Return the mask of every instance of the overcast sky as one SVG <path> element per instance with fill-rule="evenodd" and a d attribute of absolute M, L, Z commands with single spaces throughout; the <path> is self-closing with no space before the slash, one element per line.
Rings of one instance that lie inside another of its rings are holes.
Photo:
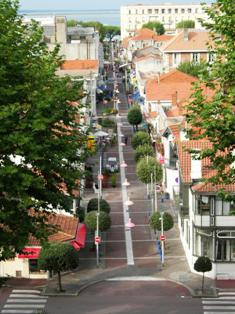
<path fill-rule="evenodd" d="M 173 0 L 167 1 L 161 0 L 159 1 L 153 0 L 99 0 L 20 0 L 21 8 L 23 10 L 31 10 L 35 9 L 40 10 L 45 10 L 49 9 L 54 10 L 84 10 L 101 9 L 99 10 L 106 9 L 118 9 L 122 5 L 141 3 L 142 4 L 151 4 L 172 3 L 200 3 L 200 0 Z"/>

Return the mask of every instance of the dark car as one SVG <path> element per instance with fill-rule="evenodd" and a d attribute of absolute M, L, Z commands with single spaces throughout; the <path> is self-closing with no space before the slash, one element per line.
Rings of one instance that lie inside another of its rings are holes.
<path fill-rule="evenodd" d="M 117 163 L 117 158 L 115 157 L 109 157 L 107 160 L 107 162 L 105 166 L 105 168 L 109 171 L 113 173 L 116 172 L 118 172 L 119 168 L 118 161 Z"/>

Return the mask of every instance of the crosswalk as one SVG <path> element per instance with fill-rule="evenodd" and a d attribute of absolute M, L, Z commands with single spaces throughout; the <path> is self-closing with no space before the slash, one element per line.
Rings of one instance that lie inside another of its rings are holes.
<path fill-rule="evenodd" d="M 233 291 L 220 291 L 217 298 L 204 298 L 202 299 L 203 311 L 204 314 L 228 314 L 235 313 L 235 292 Z"/>
<path fill-rule="evenodd" d="M 2 314 L 24 314 L 39 313 L 43 313 L 43 311 L 46 305 L 47 299 L 47 297 L 43 296 L 40 295 L 40 291 L 36 290 L 15 290 L 17 289 L 13 290 L 12 291 L 7 300 L 6 303 L 1 311 Z"/>

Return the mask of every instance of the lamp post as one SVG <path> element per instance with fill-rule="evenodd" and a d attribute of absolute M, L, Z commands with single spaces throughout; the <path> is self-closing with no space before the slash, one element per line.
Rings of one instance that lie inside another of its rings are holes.
<path fill-rule="evenodd" d="M 164 239 L 163 241 L 164 235 L 164 225 L 163 214 L 165 213 L 161 212 L 160 215 L 161 215 L 160 219 L 161 223 L 161 237 L 160 235 L 161 242 L 162 256 L 161 261 L 163 267 L 164 265 Z"/>

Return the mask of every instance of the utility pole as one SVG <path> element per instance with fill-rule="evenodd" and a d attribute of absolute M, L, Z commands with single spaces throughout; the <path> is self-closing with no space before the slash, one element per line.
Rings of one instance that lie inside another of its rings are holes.
<path fill-rule="evenodd" d="M 165 213 L 161 212 L 160 214 L 161 216 L 160 221 L 161 219 L 161 239 L 164 235 L 164 227 L 163 214 Z M 162 257 L 161 259 L 162 265 L 163 267 L 164 265 L 164 240 L 161 240 Z"/>
<path fill-rule="evenodd" d="M 100 201 L 102 193 L 102 153 L 100 153 L 100 161 L 99 165 L 98 180 L 98 208 L 96 216 L 96 237 L 99 237 L 99 225 L 100 207 Z M 100 263 L 99 258 L 99 244 L 96 240 L 95 245 L 96 243 L 96 262 L 98 268 Z"/>

